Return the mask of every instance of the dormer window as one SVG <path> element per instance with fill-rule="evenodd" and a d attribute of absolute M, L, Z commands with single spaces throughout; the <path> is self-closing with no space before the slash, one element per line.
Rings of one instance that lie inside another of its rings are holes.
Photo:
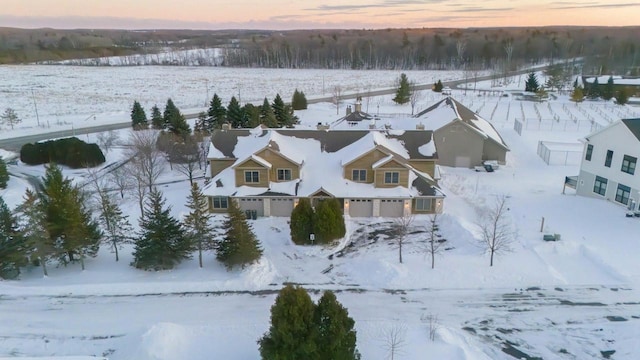
<path fill-rule="evenodd" d="M 385 172 L 385 176 L 384 183 L 387 184 L 399 184 L 399 172 Z"/>
<path fill-rule="evenodd" d="M 277 169 L 277 180 L 280 181 L 288 181 L 292 180 L 292 170 L 290 169 Z"/>
<path fill-rule="evenodd" d="M 366 182 L 367 177 L 367 173 L 366 169 L 354 169 L 352 172 L 352 180 L 355 182 Z"/>
<path fill-rule="evenodd" d="M 245 182 L 248 183 L 259 183 L 259 171 L 246 171 L 244 172 L 245 176 Z"/>

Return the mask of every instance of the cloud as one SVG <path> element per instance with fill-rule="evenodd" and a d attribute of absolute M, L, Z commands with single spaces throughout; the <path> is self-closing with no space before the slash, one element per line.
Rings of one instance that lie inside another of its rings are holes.
<path fill-rule="evenodd" d="M 375 9 L 401 7 L 413 5 L 422 5 L 444 3 L 448 0 L 385 0 L 378 2 L 365 4 L 343 5 L 320 5 L 316 7 L 304 9 L 304 10 L 309 11 L 322 11 L 345 10 L 352 10 Z"/>
<path fill-rule="evenodd" d="M 616 8 L 635 7 L 640 6 L 640 3 L 623 3 L 605 4 L 592 2 L 588 3 L 568 2 L 557 2 L 551 5 L 551 9 L 557 10 L 568 9 L 581 9 L 588 8 L 586 9 L 605 8 Z"/>
<path fill-rule="evenodd" d="M 515 9 L 511 7 L 496 8 L 492 8 L 472 7 L 465 7 L 460 9 L 450 10 L 453 12 L 492 12 L 507 11 L 511 11 Z"/>

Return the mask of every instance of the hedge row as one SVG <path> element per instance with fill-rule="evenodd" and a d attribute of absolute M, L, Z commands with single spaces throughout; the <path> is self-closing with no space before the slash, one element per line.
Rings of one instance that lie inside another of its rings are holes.
<path fill-rule="evenodd" d="M 88 144 L 78 138 L 72 137 L 32 144 L 32 143 L 23 145 L 20 152 L 20 160 L 25 163 L 31 165 L 38 165 L 53 162 L 75 168 L 92 167 L 104 163 L 105 159 L 104 155 L 97 144 Z"/>

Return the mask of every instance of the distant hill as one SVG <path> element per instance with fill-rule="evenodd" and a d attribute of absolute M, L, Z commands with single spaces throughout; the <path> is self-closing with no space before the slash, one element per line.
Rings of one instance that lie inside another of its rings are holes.
<path fill-rule="evenodd" d="M 640 47 L 636 42 L 640 27 L 553 27 L 515 28 L 474 28 L 458 29 L 440 28 L 361 30 L 294 30 L 290 31 L 230 30 L 99 30 L 79 29 L 73 30 L 0 28 L 0 64 L 28 63 L 45 61 L 152 53 L 169 49 L 224 48 L 224 61 L 220 65 L 225 66 L 287 68 L 420 69 L 484 69 L 489 68 L 506 70 L 541 61 L 559 61 L 579 57 L 584 58 L 588 73 L 639 75 Z"/>

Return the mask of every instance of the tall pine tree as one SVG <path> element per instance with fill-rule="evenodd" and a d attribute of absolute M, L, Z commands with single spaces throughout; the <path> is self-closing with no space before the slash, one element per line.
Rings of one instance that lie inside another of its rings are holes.
<path fill-rule="evenodd" d="M 283 100 L 279 94 L 277 94 L 273 101 L 272 106 L 273 111 L 278 127 L 283 127 L 290 123 L 289 115 Z"/>
<path fill-rule="evenodd" d="M 165 124 L 163 116 L 160 110 L 157 105 L 152 106 L 152 111 L 151 124 L 153 129 L 161 130 L 166 128 L 166 124 Z"/>
<path fill-rule="evenodd" d="M 305 95 L 302 91 L 298 91 L 296 88 L 293 94 L 291 105 L 293 110 L 302 110 L 307 109 L 307 100 Z"/>
<path fill-rule="evenodd" d="M 357 349 L 356 340 L 355 321 L 349 315 L 347 309 L 342 306 L 337 300 L 335 294 L 331 291 L 325 291 L 319 300 L 314 312 L 314 325 L 316 328 L 316 343 L 319 359 L 346 360 L 355 360 L 360 359 L 360 355 Z"/>
<path fill-rule="evenodd" d="M 46 214 L 36 193 L 27 188 L 25 194 L 23 203 L 17 208 L 20 215 L 20 232 L 22 237 L 26 243 L 29 257 L 34 265 L 41 265 L 44 277 L 48 276 L 47 265 L 47 261 L 55 255 L 55 244 L 52 242 L 47 229 L 47 223 Z"/>
<path fill-rule="evenodd" d="M 171 269 L 178 265 L 182 260 L 190 258 L 190 253 L 192 248 L 188 237 L 180 222 L 170 214 L 171 208 L 165 206 L 165 202 L 159 190 L 153 188 L 149 195 L 143 215 L 140 220 L 140 232 L 135 241 L 134 258 L 132 265 L 137 268 L 147 270 L 162 270 Z"/>
<path fill-rule="evenodd" d="M 206 198 L 200 189 L 197 183 L 193 183 L 191 187 L 191 191 L 187 201 L 186 207 L 191 211 L 185 216 L 184 223 L 188 235 L 198 251 L 199 266 L 203 268 L 203 262 L 202 255 L 203 251 L 215 249 L 215 231 L 210 223 L 211 219 L 211 215 L 209 211 Z"/>
<path fill-rule="evenodd" d="M 191 129 L 187 123 L 185 118 L 180 111 L 175 105 L 171 99 L 168 99 L 165 108 L 163 115 L 164 122 L 166 129 L 176 135 L 183 137 L 183 138 L 187 136 L 191 133 Z"/>
<path fill-rule="evenodd" d="M 226 114 L 227 110 L 222 104 L 220 97 L 216 94 L 214 94 L 209 107 L 207 114 L 207 128 L 210 133 L 215 129 L 219 129 L 226 120 Z"/>
<path fill-rule="evenodd" d="M 222 227 L 224 234 L 222 240 L 218 242 L 217 249 L 217 259 L 225 265 L 229 270 L 236 266 L 241 266 L 243 269 L 245 265 L 257 261 L 262 255 L 262 250 L 259 242 L 252 229 L 241 210 L 232 199 L 229 203 L 228 214 Z"/>
<path fill-rule="evenodd" d="M 7 169 L 7 165 L 3 158 L 1 156 L 0 158 L 0 188 L 4 189 L 7 187 L 9 179 L 9 174 Z"/>
<path fill-rule="evenodd" d="M 540 86 L 536 75 L 535 72 L 530 72 L 525 82 L 525 91 L 530 92 L 536 92 L 539 90 Z"/>
<path fill-rule="evenodd" d="M 400 77 L 397 81 L 398 85 L 395 96 L 393 99 L 394 102 L 401 105 L 409 102 L 411 94 L 410 84 L 407 77 L 405 73 L 401 73 Z"/>
<path fill-rule="evenodd" d="M 612 76 L 610 76 L 608 80 L 606 85 L 604 87 L 602 93 L 602 98 L 607 101 L 612 99 L 614 97 L 615 93 L 614 84 L 614 80 Z"/>
<path fill-rule="evenodd" d="M 241 107 L 234 95 L 230 101 L 227 107 L 227 122 L 231 123 L 232 128 L 240 128 L 244 127 L 243 125 L 244 115 Z"/>
<path fill-rule="evenodd" d="M 148 123 L 147 116 L 144 110 L 141 105 L 138 101 L 134 101 L 131 113 L 132 126 L 134 130 L 146 129 L 148 127 Z"/>
<path fill-rule="evenodd" d="M 260 123 L 265 126 L 270 128 L 274 128 L 278 127 L 278 124 L 274 114 L 273 109 L 267 98 L 265 97 L 262 105 L 260 111 Z"/>
<path fill-rule="evenodd" d="M 316 360 L 324 359 L 319 357 L 318 348 L 316 341 L 316 330 L 314 324 L 315 305 L 305 289 L 288 285 L 279 292 L 271 311 L 271 324 L 268 332 L 258 341 L 260 354 L 263 360 L 291 360 L 295 359 Z"/>
<path fill-rule="evenodd" d="M 27 264 L 27 260 L 28 250 L 25 246 L 25 242 L 18 230 L 17 220 L 6 204 L 3 198 L 0 196 L 0 278 L 7 279 L 14 279 L 18 277 L 20 273 L 20 268 Z"/>

